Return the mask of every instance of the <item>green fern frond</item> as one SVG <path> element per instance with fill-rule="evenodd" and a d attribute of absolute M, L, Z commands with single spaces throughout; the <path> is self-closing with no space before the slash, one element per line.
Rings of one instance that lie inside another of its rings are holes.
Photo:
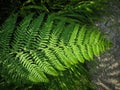
<path fill-rule="evenodd" d="M 77 40 L 77 43 L 83 44 L 84 39 L 86 34 L 86 29 L 84 25 L 80 30 L 79 33 Z"/>
<path fill-rule="evenodd" d="M 58 58 L 63 64 L 63 66 L 64 64 L 66 68 L 71 66 L 72 63 L 71 63 L 65 54 L 62 48 L 58 47 L 55 47 L 53 50 Z"/>
<path fill-rule="evenodd" d="M 0 36 L 5 38 L 0 38 L 0 45 L 3 51 L 7 51 L 10 47 L 11 40 L 12 34 L 15 28 L 16 18 L 17 20 L 17 14 L 13 15 L 11 15 L 4 23 L 1 27 L 0 30 Z"/>
<path fill-rule="evenodd" d="M 64 67 L 61 62 L 60 62 L 52 51 L 48 49 L 44 49 L 45 56 L 48 58 L 49 62 L 51 62 L 51 63 L 56 69 L 60 70 L 64 70 Z"/>
<path fill-rule="evenodd" d="M 39 46 L 40 47 L 42 48 L 43 46 L 43 48 L 46 47 L 49 42 L 48 43 L 50 36 L 50 35 L 53 25 L 53 20 L 54 14 L 50 14 L 52 15 L 49 15 L 46 21 L 43 26 L 39 32 L 40 37 Z"/>
<path fill-rule="evenodd" d="M 21 22 L 17 28 L 17 30 L 15 30 L 14 36 L 13 40 L 12 45 L 13 50 L 17 50 L 22 49 L 24 48 L 25 44 L 27 41 L 26 35 L 28 28 L 30 24 L 31 19 L 32 21 L 33 14 L 29 14 L 31 15 L 25 17 Z M 23 39 L 23 37 L 24 37 L 24 38 Z"/>
<path fill-rule="evenodd" d="M 36 61 L 36 63 L 41 70 L 42 71 L 45 73 L 55 76 L 59 75 L 58 74 L 57 71 L 53 68 L 51 64 L 47 62 L 47 61 L 43 54 L 38 51 L 30 51 L 30 54 L 34 60 L 35 63 Z M 41 59 L 41 60 L 40 61 L 40 59 Z"/>
<path fill-rule="evenodd" d="M 22 52 L 18 53 L 16 57 L 19 58 L 20 63 L 22 63 L 24 67 L 28 70 L 29 74 L 28 81 L 30 78 L 31 82 L 33 79 L 33 82 L 48 82 L 48 80 L 45 74 L 44 75 L 44 71 L 43 73 L 40 68 L 35 64 L 34 63 L 31 59 L 30 55 L 28 54 L 30 53 L 25 53 Z"/>
<path fill-rule="evenodd" d="M 85 60 L 80 49 L 79 49 L 78 45 L 71 45 L 72 49 L 73 49 L 73 53 L 74 53 L 79 62 L 84 63 Z"/>
<path fill-rule="evenodd" d="M 71 44 L 75 44 L 76 43 L 76 39 L 79 29 L 80 26 L 78 24 L 76 25 L 75 26 L 72 33 L 71 34 L 69 41 L 70 46 Z"/>
<path fill-rule="evenodd" d="M 41 15 L 35 18 L 34 19 L 34 14 L 30 14 L 23 19 L 19 25 L 19 26 L 15 27 L 16 15 L 13 17 L 9 17 L 3 26 L 0 33 L 0 38 L 1 42 L 0 43 L 1 47 L 0 51 L 1 50 L 5 52 L 0 52 L 0 58 L 2 66 L 1 73 L 9 80 L 14 82 L 23 83 L 31 83 L 48 82 L 51 77 L 54 76 L 58 76 L 57 80 L 61 82 L 60 78 L 58 78 L 65 74 L 62 74 L 67 71 L 70 73 L 77 73 L 75 77 L 79 77 L 80 73 L 85 73 L 86 71 L 82 68 L 84 67 L 78 65 L 83 62 L 84 64 L 85 60 L 89 60 L 93 59 L 94 56 L 98 56 L 99 55 L 110 47 L 110 43 L 102 34 L 97 28 L 91 28 L 87 26 L 79 26 L 81 25 L 74 23 L 76 22 L 66 21 L 69 19 L 62 18 L 57 19 L 55 14 L 51 14 L 47 16 L 44 15 L 46 14 L 41 14 Z M 67 85 L 64 83 L 60 83 L 61 87 L 63 87 Z M 79 71 L 76 70 L 78 69 L 73 69 L 74 65 L 76 68 L 79 66 Z M 71 82 L 72 83 L 75 81 Z"/>

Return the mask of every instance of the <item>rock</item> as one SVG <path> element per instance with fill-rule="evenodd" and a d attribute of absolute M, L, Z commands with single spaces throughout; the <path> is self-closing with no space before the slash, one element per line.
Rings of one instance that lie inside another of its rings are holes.
<path fill-rule="evenodd" d="M 90 74 L 92 78 L 92 80 L 95 85 L 97 89 L 98 90 L 120 90 L 120 4 L 119 0 L 115 1 L 117 2 L 108 2 L 109 6 L 108 10 L 106 10 L 109 14 L 105 16 L 103 16 L 101 17 L 105 19 L 101 21 L 97 21 L 95 24 L 105 33 L 106 37 L 112 41 L 113 45 L 109 52 L 106 52 L 99 57 L 96 58 L 95 62 L 90 62 L 93 63 L 88 65 L 88 66 L 90 70 Z M 94 64 L 94 68 L 93 66 Z"/>

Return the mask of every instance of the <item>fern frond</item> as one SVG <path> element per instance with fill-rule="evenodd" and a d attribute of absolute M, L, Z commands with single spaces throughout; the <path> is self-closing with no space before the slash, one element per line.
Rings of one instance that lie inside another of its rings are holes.
<path fill-rule="evenodd" d="M 84 63 L 85 60 L 82 54 L 82 53 L 79 48 L 78 45 L 71 45 L 72 49 L 73 49 L 73 53 L 74 53 L 79 62 Z"/>
<path fill-rule="evenodd" d="M 53 48 L 53 45 L 56 46 L 58 45 L 61 35 L 61 32 L 64 32 L 64 28 L 66 27 L 64 27 L 66 19 L 62 19 L 59 23 L 58 22 L 56 28 L 55 26 L 53 32 L 51 34 L 49 44 L 50 44 L 49 47 L 52 46 Z"/>
<path fill-rule="evenodd" d="M 61 37 L 60 38 L 63 42 L 62 43 L 66 45 L 68 44 L 71 34 L 74 28 L 74 24 L 72 23 L 68 23 L 70 24 L 66 25 L 63 32 L 61 32 Z M 63 44 L 63 46 L 64 46 L 64 45 Z"/>
<path fill-rule="evenodd" d="M 54 16 L 54 14 L 50 14 L 52 15 L 49 15 L 45 23 L 44 24 L 44 25 L 39 32 L 40 35 L 38 36 L 40 36 L 39 47 L 46 47 L 48 43 L 49 37 L 50 39 L 50 35 L 52 28 L 53 24 L 53 20 L 52 20 Z"/>
<path fill-rule="evenodd" d="M 37 37 L 40 26 L 42 26 L 42 24 L 45 14 L 44 13 L 42 14 L 35 19 L 33 20 L 29 26 L 29 28 L 28 28 L 26 33 L 25 33 L 27 41 L 26 42 L 25 46 L 23 47 L 27 48 L 32 47 L 33 44 L 34 46 L 34 41 L 33 41 L 36 35 Z M 32 44 L 32 45 L 31 46 L 31 44 Z"/>
<path fill-rule="evenodd" d="M 15 28 L 16 18 L 17 20 L 17 14 L 13 15 L 11 15 L 4 23 L 1 27 L 0 30 L 0 38 L 1 36 L 0 41 L 0 45 L 3 51 L 7 51 L 7 49 L 9 49 L 11 45 L 10 46 L 11 40 L 11 39 L 13 32 Z"/>
<path fill-rule="evenodd" d="M 64 51 L 69 60 L 69 63 L 70 61 L 72 65 L 79 63 L 78 62 L 78 61 L 73 52 L 71 48 L 72 47 L 67 46 L 65 48 L 64 46 Z"/>
<path fill-rule="evenodd" d="M 81 52 L 83 56 L 86 60 L 90 60 L 90 58 L 88 54 L 88 51 L 86 45 L 80 45 L 79 47 Z"/>
<path fill-rule="evenodd" d="M 80 27 L 78 23 L 76 26 L 75 24 L 75 26 L 72 33 L 71 34 L 69 41 L 69 43 L 70 45 L 75 44 L 77 39 L 76 39 L 79 31 L 79 27 Z"/>
<path fill-rule="evenodd" d="M 24 81 L 28 82 L 27 83 L 31 82 L 27 79 L 27 77 L 29 73 L 26 68 L 25 69 L 21 63 L 20 63 L 18 58 L 14 57 L 14 55 L 8 54 L 6 55 L 5 53 L 3 58 L 1 59 L 5 60 L 1 63 L 3 63 L 2 66 L 1 74 L 5 76 L 2 76 L 7 80 L 12 80 L 10 81 L 15 82 L 19 84 L 23 82 Z"/>
<path fill-rule="evenodd" d="M 72 63 L 69 61 L 69 57 L 68 59 L 64 52 L 62 48 L 58 47 L 55 47 L 53 50 L 56 55 L 58 58 L 63 64 L 64 66 L 65 64 L 66 68 L 70 67 Z"/>
<path fill-rule="evenodd" d="M 13 50 L 17 50 L 22 49 L 24 48 L 25 44 L 27 41 L 26 35 L 28 28 L 30 24 L 31 19 L 32 21 L 33 14 L 29 14 L 31 15 L 27 16 L 22 20 L 14 34 L 14 38 L 12 44 L 12 46 Z M 24 37 L 24 38 L 23 39 L 23 37 Z"/>
<path fill-rule="evenodd" d="M 78 45 L 79 43 L 82 44 L 83 44 L 84 39 L 86 34 L 86 30 L 85 26 L 82 26 L 79 32 L 79 34 L 77 40 Z"/>
<path fill-rule="evenodd" d="M 19 52 L 21 53 L 18 53 L 16 57 L 19 58 L 20 63 L 22 63 L 24 67 L 28 70 L 29 74 L 28 80 L 29 79 L 34 82 L 48 82 L 48 80 L 45 74 L 40 70 L 36 64 L 34 64 L 34 63 L 31 59 L 30 61 L 31 58 L 29 54 L 27 53 Z"/>
<path fill-rule="evenodd" d="M 71 74 L 77 78 L 83 73 L 87 73 L 86 72 L 83 68 L 83 66 L 79 66 L 79 64 L 84 63 L 86 59 L 87 60 L 91 60 L 94 56 L 98 56 L 99 55 L 110 47 L 110 43 L 102 34 L 97 28 L 90 28 L 87 26 L 81 26 L 72 21 L 67 21 L 69 20 L 61 17 L 58 19 L 55 14 L 51 14 L 47 16 L 44 15 L 46 14 L 41 14 L 41 15 L 35 18 L 33 14 L 29 14 L 31 15 L 26 16 L 17 27 L 13 27 L 15 26 L 16 15 L 14 18 L 10 17 L 7 22 L 2 26 L 7 26 L 5 25 L 9 24 L 8 27 L 3 27 L 3 30 L 0 33 L 0 39 L 3 43 L 0 42 L 1 48 L 0 46 L 0 50 L 4 51 L 5 52 L 0 52 L 0 63 L 2 66 L 1 72 L 8 80 L 12 81 L 14 78 L 13 82 L 26 83 L 34 83 L 45 82 L 49 82 L 52 76 L 57 76 L 57 80 L 60 82 L 60 86 L 62 87 L 66 87 L 65 81 L 63 79 L 64 83 L 61 82 L 62 78 L 64 72 L 68 72 L 65 74 Z M 80 71 L 77 71 L 76 67 L 79 67 Z M 76 72 L 75 76 L 72 74 Z M 8 28 L 10 28 L 10 31 L 8 31 Z M 71 81 L 72 84 L 75 81 Z"/>
<path fill-rule="evenodd" d="M 45 54 L 46 58 L 47 56 L 49 61 L 50 59 L 51 64 L 57 69 L 60 70 L 64 70 L 65 68 L 62 64 L 57 58 L 54 53 L 50 50 L 48 49 L 44 49 Z"/>
<path fill-rule="evenodd" d="M 34 61 L 38 66 L 41 70 L 41 71 L 51 75 L 56 76 L 58 75 L 57 71 L 54 69 L 50 63 L 48 63 L 47 59 L 43 56 L 45 55 L 39 52 L 41 51 L 30 51 L 30 55 L 31 55 Z"/>
<path fill-rule="evenodd" d="M 87 49 L 88 52 L 87 52 L 90 58 L 90 60 L 93 60 L 94 55 L 93 50 L 91 45 L 86 45 Z"/>

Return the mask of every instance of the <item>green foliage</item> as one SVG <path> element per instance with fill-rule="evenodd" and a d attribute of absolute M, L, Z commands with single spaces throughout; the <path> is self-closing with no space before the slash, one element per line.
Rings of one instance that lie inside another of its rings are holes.
<path fill-rule="evenodd" d="M 16 5 L 15 10 L 13 10 L 18 12 L 18 10 L 21 16 L 25 16 L 32 12 L 32 13 L 34 12 L 39 14 L 45 12 L 49 14 L 50 13 L 57 13 L 65 15 L 66 13 L 69 17 L 69 15 L 71 16 L 75 15 L 74 11 L 75 13 L 76 11 L 77 15 L 76 17 L 81 19 L 83 22 L 85 18 L 86 18 L 87 22 L 88 21 L 90 20 L 87 20 L 88 16 L 92 17 L 90 18 L 93 19 L 97 18 L 99 14 L 103 11 L 104 8 L 105 10 L 104 6 L 107 6 L 103 3 L 108 0 L 26 0 L 24 1 L 20 0 L 16 0 L 18 1 L 11 0 L 11 3 L 14 5 Z M 71 15 L 72 13 L 73 15 Z M 81 18 L 84 18 L 84 19 L 83 19 Z"/>
<path fill-rule="evenodd" d="M 83 63 L 87 60 L 89 61 L 93 59 L 94 55 L 97 56 L 101 54 L 103 52 L 110 47 L 111 44 L 97 28 L 89 26 L 83 25 L 85 26 L 82 26 L 72 21 L 68 21 L 68 19 L 64 17 L 64 18 L 59 16 L 59 18 L 54 14 L 46 15 L 41 13 L 37 18 L 35 14 L 31 14 L 27 16 L 21 21 L 19 25 L 16 25 L 16 23 L 17 15 L 11 15 L 5 22 L 2 26 L 1 28 L 0 35 L 0 65 L 1 70 L 0 70 L 2 77 L 11 82 L 21 84 L 25 84 L 50 82 L 47 87 L 46 83 L 44 87 L 51 89 L 57 90 L 56 87 L 59 90 L 63 89 L 67 90 L 69 86 L 69 84 L 72 85 L 73 83 L 77 83 L 76 85 L 82 84 L 81 85 L 81 89 L 86 87 L 82 86 L 83 84 L 85 85 L 89 83 L 89 80 L 83 78 L 87 77 L 88 73 L 83 67 Z M 80 77 L 85 80 L 79 80 Z M 73 88 L 72 86 L 69 88 Z"/>

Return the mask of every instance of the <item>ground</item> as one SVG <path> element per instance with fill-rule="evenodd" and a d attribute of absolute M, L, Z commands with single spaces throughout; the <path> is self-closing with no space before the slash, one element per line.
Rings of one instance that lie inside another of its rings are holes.
<path fill-rule="evenodd" d="M 106 52 L 100 56 L 101 57 L 96 58 L 96 62 L 93 62 L 96 64 L 91 64 L 89 68 L 90 68 L 90 72 L 92 79 L 93 83 L 96 85 L 97 89 L 98 90 L 120 90 L 120 5 L 119 0 L 118 1 L 117 3 L 117 1 L 113 3 L 108 2 L 110 3 L 108 4 L 110 4 L 108 9 L 105 11 L 109 14 L 108 15 L 104 15 L 101 17 L 105 20 L 98 21 L 95 23 L 96 25 L 97 26 L 105 33 L 107 38 L 111 40 L 113 44 L 111 49 L 106 53 Z"/>

